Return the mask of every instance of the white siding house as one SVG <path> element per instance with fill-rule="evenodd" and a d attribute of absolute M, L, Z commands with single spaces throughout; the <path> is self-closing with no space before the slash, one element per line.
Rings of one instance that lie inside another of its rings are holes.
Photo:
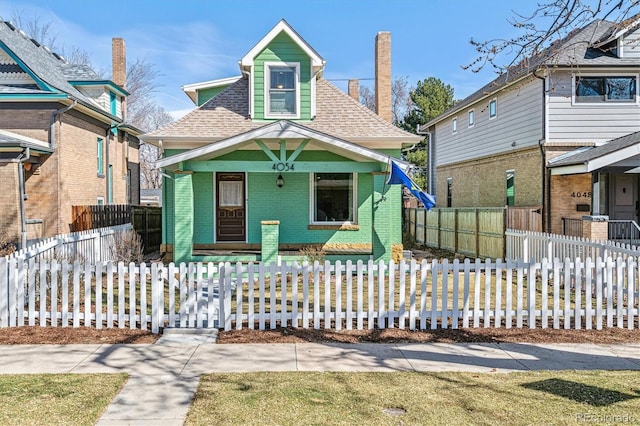
<path fill-rule="evenodd" d="M 542 212 L 544 230 L 563 233 L 565 223 L 589 214 L 638 220 L 640 212 L 640 155 L 636 156 L 632 142 L 640 137 L 630 135 L 640 131 L 640 98 L 638 90 L 640 79 L 640 18 L 620 24 L 600 20 L 594 21 L 525 63 L 515 67 L 461 101 L 449 110 L 419 128 L 420 132 L 428 134 L 430 192 L 436 194 L 439 207 L 517 206 Z M 615 141 L 605 150 L 595 149 Z"/>

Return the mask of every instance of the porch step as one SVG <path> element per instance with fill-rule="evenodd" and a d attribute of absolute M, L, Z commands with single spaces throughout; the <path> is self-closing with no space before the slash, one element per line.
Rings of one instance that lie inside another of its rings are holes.
<path fill-rule="evenodd" d="M 167 327 L 163 329 L 163 333 L 156 343 L 162 345 L 195 345 L 216 343 L 218 333 L 218 329 L 212 328 L 187 328 Z"/>

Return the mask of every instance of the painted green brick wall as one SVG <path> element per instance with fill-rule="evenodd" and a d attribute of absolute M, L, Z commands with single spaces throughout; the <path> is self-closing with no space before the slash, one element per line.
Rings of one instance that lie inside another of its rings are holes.
<path fill-rule="evenodd" d="M 283 32 L 276 36 L 268 46 L 263 51 L 258 54 L 254 60 L 254 105 L 255 119 L 259 120 L 264 119 L 265 108 L 264 107 L 264 91 L 265 87 L 264 62 L 296 62 L 300 63 L 300 120 L 311 120 L 311 66 L 310 59 L 303 50 L 298 47 L 290 37 Z"/>
<path fill-rule="evenodd" d="M 164 178 L 163 185 L 163 200 L 162 207 L 163 231 L 163 243 L 173 244 L 174 239 L 174 211 L 173 207 L 174 203 L 174 188 L 173 179 Z"/>
<path fill-rule="evenodd" d="M 210 244 L 214 242 L 214 233 L 213 200 L 214 192 L 213 173 L 202 173 L 198 172 L 193 174 L 194 195 L 194 227 L 195 231 L 194 238 L 194 243 L 199 244 Z"/>
<path fill-rule="evenodd" d="M 250 243 L 260 243 L 261 233 L 260 222 L 266 220 L 280 220 L 280 243 L 371 243 L 371 223 L 372 201 L 371 197 L 372 181 L 372 175 L 365 173 L 358 174 L 358 223 L 360 227 L 360 231 L 309 230 L 309 197 L 310 190 L 309 175 L 305 173 L 295 173 L 283 174 L 285 181 L 285 186 L 279 190 L 275 183 L 277 175 L 273 173 L 248 173 L 249 202 L 248 209 L 248 238 Z"/>

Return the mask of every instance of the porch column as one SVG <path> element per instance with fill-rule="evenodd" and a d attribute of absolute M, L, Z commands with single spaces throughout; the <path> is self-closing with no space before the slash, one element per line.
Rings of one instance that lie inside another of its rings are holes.
<path fill-rule="evenodd" d="M 279 227 L 280 221 L 276 220 L 272 220 L 270 221 L 261 221 L 261 232 L 262 236 L 261 243 L 261 260 L 266 266 L 274 262 L 278 263 Z"/>
<path fill-rule="evenodd" d="M 401 185 L 385 185 L 385 182 L 388 177 L 386 173 L 374 173 L 373 178 L 373 236 L 373 256 L 376 261 L 383 260 L 388 261 L 392 259 L 399 261 L 402 257 L 402 236 Z M 384 201 L 382 198 L 384 194 Z"/>
<path fill-rule="evenodd" d="M 600 196 L 599 192 L 600 186 L 599 178 L 600 176 L 598 172 L 592 172 L 592 197 L 591 214 L 595 216 L 600 215 L 599 209 L 600 207 Z"/>
<path fill-rule="evenodd" d="M 193 199 L 193 192 L 192 173 L 183 172 L 181 173 L 177 172 L 174 176 L 174 263 L 189 262 L 191 259 L 193 244 L 193 232 L 194 228 L 193 221 L 193 210 L 194 206 Z"/>

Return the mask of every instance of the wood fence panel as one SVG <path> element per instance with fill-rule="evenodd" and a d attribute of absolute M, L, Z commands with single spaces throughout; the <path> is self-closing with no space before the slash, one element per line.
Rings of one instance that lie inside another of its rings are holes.
<path fill-rule="evenodd" d="M 438 209 L 432 209 L 428 211 L 425 210 L 425 245 L 429 247 L 440 248 L 440 214 Z"/>
<path fill-rule="evenodd" d="M 478 250 L 478 228 L 477 213 L 476 209 L 457 209 L 457 225 L 456 229 L 457 235 L 457 247 L 453 251 L 471 257 L 476 257 L 479 255 Z"/>

